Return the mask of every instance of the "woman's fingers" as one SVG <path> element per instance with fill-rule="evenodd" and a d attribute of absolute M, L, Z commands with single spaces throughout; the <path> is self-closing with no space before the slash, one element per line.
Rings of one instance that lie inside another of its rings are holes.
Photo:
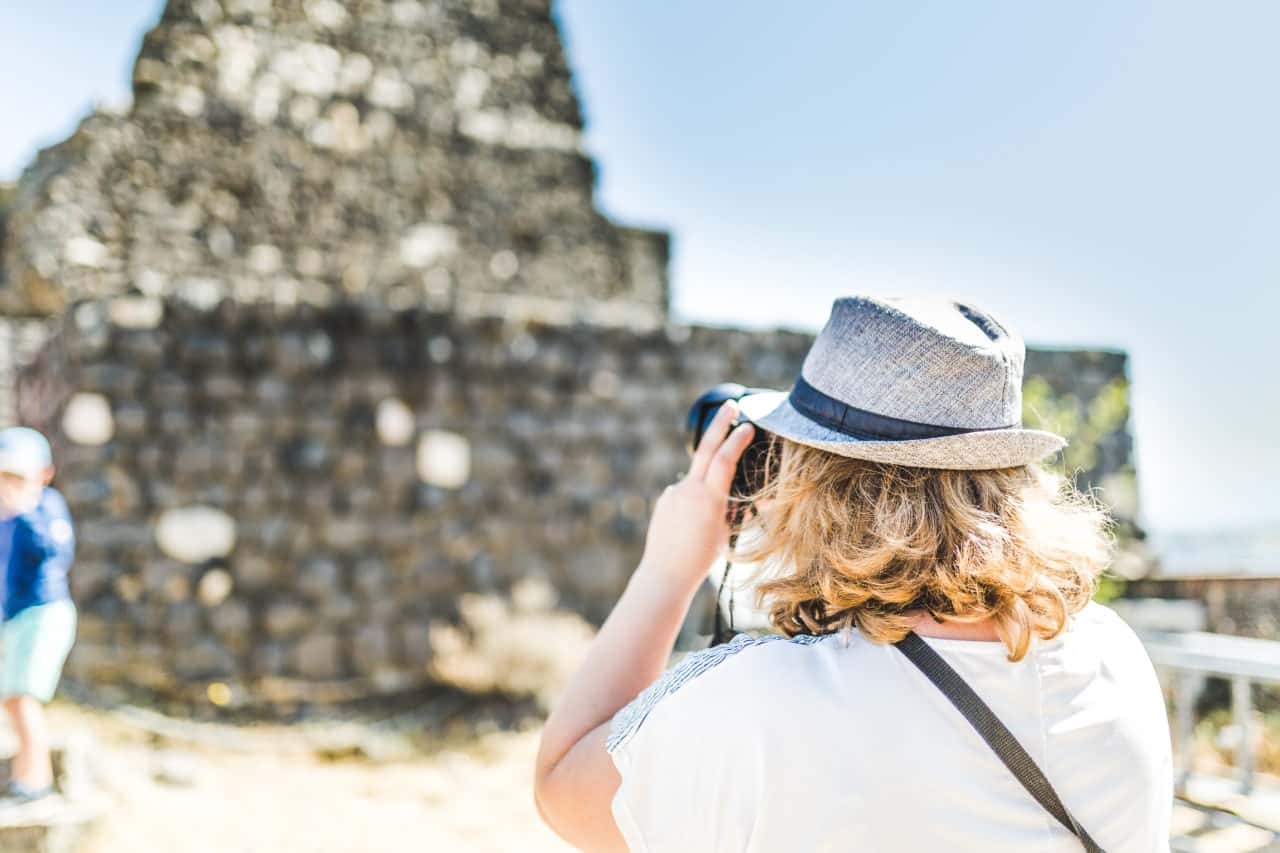
<path fill-rule="evenodd" d="M 688 476 L 694 480 L 704 479 L 713 458 L 721 446 L 732 422 L 737 417 L 738 409 L 736 401 L 729 400 L 722 405 L 699 442 L 695 452 Z"/>
<path fill-rule="evenodd" d="M 730 490 L 738 462 L 754 433 L 754 426 L 748 422 L 737 426 L 720 446 L 710 463 L 705 480 L 707 485 L 719 493 L 727 495 Z"/>

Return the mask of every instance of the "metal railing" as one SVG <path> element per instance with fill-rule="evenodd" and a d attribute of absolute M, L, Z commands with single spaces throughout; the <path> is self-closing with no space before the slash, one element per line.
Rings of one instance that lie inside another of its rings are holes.
<path fill-rule="evenodd" d="M 1251 793 L 1254 784 L 1255 758 L 1253 753 L 1252 688 L 1253 683 L 1280 683 L 1280 642 L 1198 632 L 1161 633 L 1150 632 L 1140 635 L 1155 667 L 1171 674 L 1175 680 L 1175 745 L 1181 751 L 1179 773 L 1176 782 L 1179 793 L 1184 792 L 1194 759 L 1193 738 L 1195 702 L 1207 677 L 1216 676 L 1230 679 L 1233 719 L 1240 735 L 1236 751 L 1236 764 L 1242 793 Z"/>

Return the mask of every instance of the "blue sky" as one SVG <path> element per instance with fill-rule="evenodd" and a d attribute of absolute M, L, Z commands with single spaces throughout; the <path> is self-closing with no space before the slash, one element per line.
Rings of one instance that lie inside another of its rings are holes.
<path fill-rule="evenodd" d="M 600 168 L 599 203 L 622 221 L 667 227 L 674 232 L 673 309 L 680 319 L 715 324 L 821 326 L 834 296 L 854 291 L 957 293 L 1008 316 L 1031 345 L 1120 347 L 1129 353 L 1143 521 L 1153 530 L 1208 529 L 1280 520 L 1280 118 L 1273 91 L 1280 76 L 1280 6 L 1261 0 L 1209 5 L 1175 0 L 1057 4 L 812 2 L 803 6 L 758 0 L 708 0 L 685 4 L 559 0 L 557 8 L 588 122 L 587 143 Z M 47 2 L 0 33 L 0 179 L 14 177 L 35 149 L 66 136 L 91 102 L 121 100 L 141 34 L 159 12 L 155 0 L 117 0 L 110 4 Z"/>

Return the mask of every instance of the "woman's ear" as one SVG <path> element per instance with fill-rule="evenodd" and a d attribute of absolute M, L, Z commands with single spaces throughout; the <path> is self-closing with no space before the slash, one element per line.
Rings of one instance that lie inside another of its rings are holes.
<path fill-rule="evenodd" d="M 55 473 L 55 467 L 51 465 L 46 467 L 40 475 L 40 478 L 42 486 L 48 486 L 51 482 Z"/>

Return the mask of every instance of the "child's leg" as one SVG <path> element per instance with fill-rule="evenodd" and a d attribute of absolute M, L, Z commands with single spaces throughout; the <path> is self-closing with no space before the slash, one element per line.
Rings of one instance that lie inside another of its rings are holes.
<path fill-rule="evenodd" d="M 4 699 L 4 706 L 12 722 L 18 741 L 18 750 L 12 762 L 12 776 L 13 780 L 32 790 L 40 790 L 52 784 L 52 771 L 49 740 L 43 705 L 30 695 L 16 695 Z"/>
<path fill-rule="evenodd" d="M 72 602 L 63 600 L 27 608 L 3 626 L 4 652 L 0 665 L 0 695 L 17 737 L 19 748 L 12 765 L 12 779 L 26 788 L 39 791 L 52 785 L 52 774 L 49 738 L 43 704 L 52 698 L 67 654 L 74 640 L 76 613 Z"/>

